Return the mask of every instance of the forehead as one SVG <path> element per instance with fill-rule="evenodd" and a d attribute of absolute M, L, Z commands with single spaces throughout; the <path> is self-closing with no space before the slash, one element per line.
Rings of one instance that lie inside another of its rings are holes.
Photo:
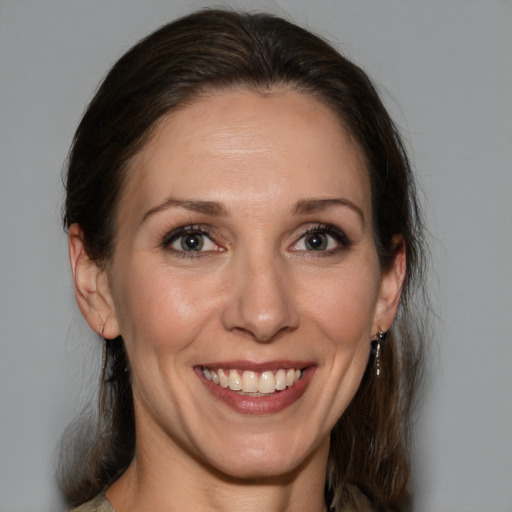
<path fill-rule="evenodd" d="M 331 196 L 334 192 L 351 195 L 350 199 L 360 204 L 362 208 L 369 207 L 369 185 L 364 156 L 359 146 L 334 113 L 312 96 L 292 91 L 273 91 L 265 94 L 242 90 L 212 93 L 198 98 L 186 106 L 163 117 L 155 127 L 149 139 L 130 164 L 127 182 L 120 207 L 127 201 L 135 208 L 149 208 L 170 193 L 188 198 L 225 199 L 227 192 L 252 203 L 301 199 L 305 196 Z"/>

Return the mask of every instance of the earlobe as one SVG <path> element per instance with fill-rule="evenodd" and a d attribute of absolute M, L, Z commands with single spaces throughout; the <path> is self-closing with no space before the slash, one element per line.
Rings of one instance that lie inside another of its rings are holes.
<path fill-rule="evenodd" d="M 397 235 L 393 237 L 393 244 L 396 249 L 392 265 L 387 270 L 382 272 L 379 296 L 377 302 L 376 311 L 372 333 L 376 333 L 380 330 L 384 331 L 388 331 L 395 318 L 397 313 L 406 272 L 406 257 L 405 244 L 401 235 Z"/>
<path fill-rule="evenodd" d="M 86 321 L 93 330 L 105 338 L 114 338 L 119 335 L 119 330 L 107 274 L 105 270 L 94 260 L 89 257 L 85 248 L 82 228 L 77 224 L 72 224 L 69 229 L 68 236 L 69 253 L 75 293 L 78 305 Z"/>

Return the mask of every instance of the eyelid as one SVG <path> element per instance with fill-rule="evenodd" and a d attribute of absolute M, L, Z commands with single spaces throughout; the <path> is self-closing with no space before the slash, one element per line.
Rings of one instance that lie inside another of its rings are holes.
<path fill-rule="evenodd" d="M 166 232 L 162 239 L 162 245 L 167 245 L 173 242 L 181 236 L 188 234 L 199 233 L 208 236 L 210 235 L 210 231 L 205 226 L 197 224 L 187 224 L 189 225 L 180 226 L 171 230 Z"/>

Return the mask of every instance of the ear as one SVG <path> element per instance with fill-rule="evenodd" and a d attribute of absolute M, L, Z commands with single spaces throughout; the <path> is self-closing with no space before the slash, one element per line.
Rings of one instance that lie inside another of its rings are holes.
<path fill-rule="evenodd" d="M 393 245 L 396 249 L 394 259 L 390 267 L 382 272 L 380 288 L 375 311 L 372 330 L 372 334 L 376 334 L 380 330 L 387 332 L 391 326 L 396 316 L 406 272 L 406 260 L 405 243 L 401 235 L 395 235 L 392 241 Z"/>
<path fill-rule="evenodd" d="M 106 271 L 94 260 L 90 258 L 85 249 L 82 228 L 77 224 L 72 224 L 69 229 L 68 236 L 69 254 L 73 277 L 74 287 L 77 302 L 82 314 L 89 325 L 94 331 L 106 338 L 112 339 L 120 334 L 111 292 Z"/>

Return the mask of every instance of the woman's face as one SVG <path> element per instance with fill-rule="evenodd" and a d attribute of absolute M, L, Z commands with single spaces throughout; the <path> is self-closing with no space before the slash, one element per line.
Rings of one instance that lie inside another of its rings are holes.
<path fill-rule="evenodd" d="M 372 335 L 391 323 L 399 286 L 394 273 L 381 275 L 372 232 L 370 188 L 363 156 L 357 144 L 328 109 L 307 95 L 286 91 L 261 94 L 241 91 L 211 94 L 164 118 L 131 164 L 117 218 L 117 237 L 110 275 L 113 309 L 108 322 L 116 324 L 124 339 L 130 362 L 137 426 L 137 458 L 165 455 L 186 465 L 212 468 L 229 476 L 248 478 L 285 474 L 312 460 L 325 465 L 330 431 L 355 394 L 367 364 Z"/>

